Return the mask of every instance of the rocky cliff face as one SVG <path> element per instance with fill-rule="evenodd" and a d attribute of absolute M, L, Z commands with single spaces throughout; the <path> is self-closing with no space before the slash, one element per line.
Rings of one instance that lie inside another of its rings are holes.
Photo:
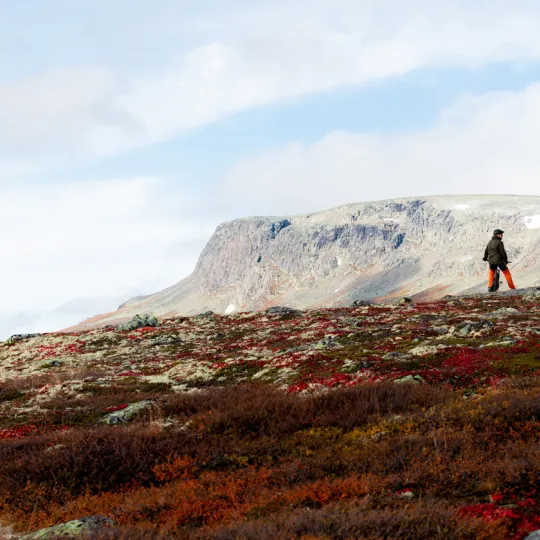
<path fill-rule="evenodd" d="M 423 299 L 436 299 L 447 294 L 485 291 L 487 267 L 482 260 L 484 249 L 495 227 L 506 230 L 505 241 L 517 286 L 540 286 L 540 197 L 508 196 L 449 196 L 443 197 L 404 199 L 348 205 L 322 212 L 286 217 L 257 217 L 234 220 L 219 226 L 202 253 L 193 274 L 176 285 L 154 295 L 128 302 L 116 312 L 85 321 L 84 326 L 101 325 L 123 320 L 143 311 L 150 311 L 159 316 L 197 313 L 208 310 L 224 313 L 262 309 L 274 305 L 287 305 L 300 308 L 347 305 L 356 300 L 387 301 L 405 295 Z"/>

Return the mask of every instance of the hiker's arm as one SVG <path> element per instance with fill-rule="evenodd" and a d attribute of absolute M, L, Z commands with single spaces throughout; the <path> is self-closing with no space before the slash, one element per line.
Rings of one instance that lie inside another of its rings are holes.
<path fill-rule="evenodd" d="M 508 257 L 504 247 L 504 244 L 501 240 L 499 248 L 502 258 L 505 264 L 509 263 L 508 262 Z"/>
<path fill-rule="evenodd" d="M 489 260 L 488 259 L 488 248 L 487 245 L 485 251 L 483 259 L 485 261 Z"/>

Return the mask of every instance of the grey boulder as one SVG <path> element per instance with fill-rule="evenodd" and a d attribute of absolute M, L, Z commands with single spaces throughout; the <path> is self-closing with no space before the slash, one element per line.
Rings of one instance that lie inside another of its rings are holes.
<path fill-rule="evenodd" d="M 110 413 L 103 418 L 101 421 L 109 425 L 114 425 L 124 423 L 129 421 L 141 412 L 150 409 L 153 405 L 153 401 L 149 400 L 145 400 L 138 402 L 134 403 L 123 409 Z"/>
<path fill-rule="evenodd" d="M 137 314 L 129 321 L 116 327 L 116 331 L 130 331 L 146 327 L 158 327 L 158 321 L 156 317 L 152 314 Z"/>
<path fill-rule="evenodd" d="M 67 538 L 79 538 L 94 534 L 106 527 L 115 525 L 114 521 L 104 516 L 91 516 L 80 519 L 71 521 L 51 527 L 39 530 L 21 537 L 26 540 L 44 540 L 62 537 Z"/>

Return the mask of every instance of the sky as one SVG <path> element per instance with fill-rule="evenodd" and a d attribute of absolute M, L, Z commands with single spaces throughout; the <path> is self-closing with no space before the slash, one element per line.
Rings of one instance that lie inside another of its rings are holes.
<path fill-rule="evenodd" d="M 341 204 L 401 197 L 453 194 L 539 194 L 540 151 L 540 4 L 535 0 L 191 0 L 0 0 L 0 247 L 1 251 L 0 340 L 14 333 L 54 331 L 118 307 L 124 300 L 168 287 L 190 274 L 204 245 L 220 222 L 255 215 L 288 215 L 327 209 Z"/>

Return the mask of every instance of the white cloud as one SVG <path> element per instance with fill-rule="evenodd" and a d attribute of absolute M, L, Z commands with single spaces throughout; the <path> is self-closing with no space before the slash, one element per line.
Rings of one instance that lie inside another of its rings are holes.
<path fill-rule="evenodd" d="M 90 69 L 53 70 L 10 84 L 4 83 L 0 85 L 0 143 L 4 152 L 8 150 L 13 154 L 31 154 L 37 149 L 41 152 L 52 150 L 59 151 L 72 150 L 74 142 L 71 137 L 79 138 L 85 130 L 92 129 L 102 121 L 110 122 L 115 118 L 110 106 L 111 93 L 115 86 L 113 77 L 107 70 L 99 68 Z"/>
<path fill-rule="evenodd" d="M 105 68 L 49 71 L 24 81 L 0 85 L 0 141 L 15 148 L 44 153 L 52 147 L 64 155 L 76 149 L 85 155 L 112 154 L 133 146 L 149 144 L 216 121 L 237 112 L 309 94 L 351 85 L 359 85 L 406 73 L 419 68 L 481 65 L 491 62 L 510 60 L 528 61 L 540 59 L 540 6 L 532 1 L 480 0 L 474 3 L 459 0 L 448 2 L 386 0 L 355 2 L 346 0 L 301 0 L 294 2 L 233 2 L 225 8 L 220 3 L 211 3 L 212 9 L 201 7 L 187 17 L 193 22 L 198 45 L 188 45 L 183 40 L 168 45 L 167 52 L 155 57 L 152 68 L 148 67 L 148 57 L 140 71 L 115 75 L 105 56 L 100 58 Z M 171 9 L 168 5 L 167 20 L 160 21 L 169 31 L 165 34 L 170 41 Z M 155 19 L 149 34 L 154 42 L 159 39 Z M 179 24 L 186 31 L 186 18 L 178 6 Z M 145 9 L 137 9 L 138 15 L 144 19 Z"/>
<path fill-rule="evenodd" d="M 225 218 L 247 213 L 291 213 L 360 200 L 430 193 L 503 192 L 535 193 L 540 162 L 536 149 L 540 128 L 540 87 L 533 85 L 523 93 L 465 97 L 442 114 L 437 126 L 425 132 L 402 135 L 333 133 L 311 146 L 293 144 L 243 162 L 230 172 L 215 197 L 204 201 L 170 200 L 174 189 L 150 177 L 67 185 L 16 186 L 15 180 L 54 162 L 109 155 L 137 146 L 165 140 L 245 110 L 347 86 L 367 84 L 423 68 L 467 67 L 502 61 L 526 62 L 540 59 L 540 5 L 530 0 L 492 0 L 437 2 L 426 0 L 311 0 L 239 1 L 204 0 L 188 12 L 185 3 L 163 0 L 158 3 L 97 0 L 91 3 L 96 19 L 80 14 L 81 6 L 64 5 L 70 16 L 58 17 L 53 8 L 17 11 L 21 18 L 0 17 L 0 51 L 0 177 L 3 187 L 0 209 L 2 236 L 0 337 L 11 332 L 54 329 L 117 306 L 121 300 L 169 286 L 190 272 L 200 251 L 219 218 L 194 218 L 220 206 Z M 32 53 L 12 44 L 24 26 L 33 36 L 43 25 L 39 17 L 47 17 L 47 48 L 38 35 L 28 48 L 47 50 L 30 64 L 40 73 L 4 67 L 5 58 L 32 58 Z M 66 27 L 63 21 L 100 20 L 106 30 L 97 44 L 95 32 L 84 36 L 83 25 Z M 82 30 L 75 41 L 71 28 Z M 61 55 L 50 54 L 55 43 Z"/>
<path fill-rule="evenodd" d="M 96 314 L 96 307 L 106 310 L 116 309 L 120 302 L 139 294 L 147 294 L 173 284 L 191 272 L 201 250 L 216 224 L 190 218 L 181 200 L 174 198 L 160 180 L 149 178 L 135 178 L 110 181 L 5 190 L 0 201 L 0 229 L 7 232 L 0 239 L 3 262 L 0 271 L 2 287 L 2 305 L 0 309 L 0 339 L 11 333 L 60 328 Z"/>
<path fill-rule="evenodd" d="M 480 97 L 466 96 L 442 114 L 439 122 L 432 128 L 422 132 L 395 135 L 363 134 L 336 132 L 309 146 L 295 143 L 238 163 L 225 177 L 219 189 L 221 196 L 237 203 L 237 209 L 249 208 L 250 213 L 285 214 L 327 208 L 356 201 L 375 200 L 404 196 L 479 193 L 539 195 L 538 174 L 540 159 L 536 143 L 540 137 L 540 84 L 532 84 L 524 92 L 488 94 Z"/>

